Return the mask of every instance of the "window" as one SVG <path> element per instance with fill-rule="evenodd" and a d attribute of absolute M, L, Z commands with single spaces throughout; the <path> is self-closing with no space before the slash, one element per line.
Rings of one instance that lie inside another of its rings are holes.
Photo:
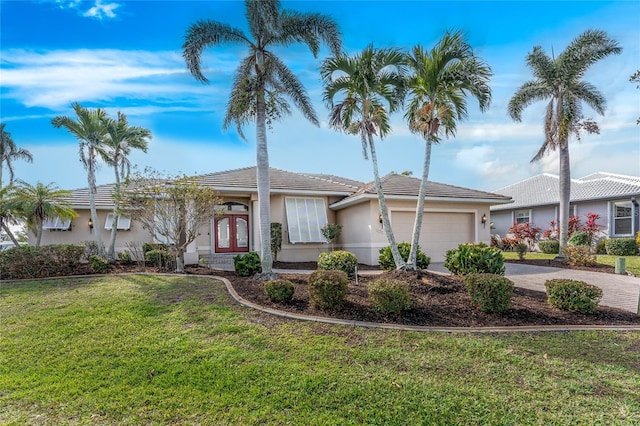
<path fill-rule="evenodd" d="M 292 243 L 307 242 L 326 242 L 321 232 L 321 227 L 328 223 L 324 198 L 286 198 L 285 203 L 288 226 L 289 240 Z"/>
<path fill-rule="evenodd" d="M 50 218 L 46 219 L 43 223 L 43 230 L 51 230 L 66 231 L 71 229 L 71 219 L 63 220 L 59 217 Z"/>
<path fill-rule="evenodd" d="M 613 204 L 613 235 L 632 235 L 632 204 L 630 200 L 625 202 L 618 202 Z"/>
<path fill-rule="evenodd" d="M 230 202 L 226 202 L 226 203 L 219 205 L 215 206 L 216 213 L 217 212 L 221 212 L 223 213 L 227 211 L 236 212 L 247 212 L 248 210 L 248 206 L 240 203 Z"/>
<path fill-rule="evenodd" d="M 530 211 L 528 210 L 522 210 L 520 211 L 516 211 L 515 214 L 515 222 L 519 224 L 522 224 L 530 222 Z"/>
<path fill-rule="evenodd" d="M 127 215 L 119 215 L 118 219 L 117 230 L 129 230 L 131 223 L 131 217 Z M 113 213 L 108 213 L 106 218 L 105 227 L 106 230 L 111 230 L 113 225 L 114 218 Z"/>

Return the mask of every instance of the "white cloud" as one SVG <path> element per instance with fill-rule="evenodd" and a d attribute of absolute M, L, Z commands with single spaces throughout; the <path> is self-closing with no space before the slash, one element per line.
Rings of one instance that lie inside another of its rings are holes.
<path fill-rule="evenodd" d="M 470 169 L 485 179 L 490 178 L 494 179 L 511 174 L 519 168 L 518 162 L 512 160 L 506 161 L 502 160 L 496 153 L 495 147 L 488 145 L 479 145 L 466 149 L 461 149 L 456 154 L 457 167 Z"/>
<path fill-rule="evenodd" d="M 101 0 L 96 0 L 95 5 L 85 12 L 82 16 L 96 18 L 101 20 L 105 18 L 114 18 L 117 16 L 114 12 L 120 5 L 116 3 L 103 4 Z"/>
<path fill-rule="evenodd" d="M 171 98 L 173 104 L 188 103 L 211 104 L 212 96 L 226 96 L 228 89 L 220 85 L 203 85 L 195 82 L 188 74 L 181 55 L 173 51 L 162 51 L 158 52 L 114 50 L 110 49 L 92 50 L 83 49 L 64 51 L 60 50 L 43 52 L 20 49 L 9 49 L 2 54 L 2 74 L 4 97 L 15 100 L 29 107 L 44 107 L 55 110 L 66 107 L 73 101 L 110 101 L 118 98 L 139 99 L 146 103 L 161 102 Z M 215 62 L 216 68 L 211 72 L 215 78 L 230 73 L 235 64 L 223 57 Z"/>

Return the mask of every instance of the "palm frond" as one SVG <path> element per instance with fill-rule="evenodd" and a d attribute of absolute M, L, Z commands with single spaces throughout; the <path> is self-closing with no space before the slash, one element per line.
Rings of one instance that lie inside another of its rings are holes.
<path fill-rule="evenodd" d="M 325 15 L 316 13 L 306 14 L 284 10 L 281 16 L 281 29 L 279 32 L 279 39 L 273 40 L 279 44 L 287 45 L 292 41 L 304 43 L 308 46 L 314 56 L 317 57 L 321 43 L 326 44 L 333 55 L 338 55 L 342 48 L 341 34 L 335 21 L 331 18 Z"/>
<path fill-rule="evenodd" d="M 508 107 L 508 113 L 513 120 L 517 121 L 521 121 L 521 115 L 523 110 L 528 106 L 538 101 L 547 99 L 553 95 L 553 88 L 550 87 L 544 82 L 536 80 L 537 81 L 530 81 L 525 83 L 518 89 L 509 102 Z"/>
<path fill-rule="evenodd" d="M 267 57 L 269 63 L 273 66 L 273 70 L 281 86 L 280 87 L 287 96 L 290 97 L 295 105 L 310 122 L 319 127 L 319 121 L 310 99 L 307 94 L 301 82 L 281 60 L 275 56 L 270 55 Z"/>

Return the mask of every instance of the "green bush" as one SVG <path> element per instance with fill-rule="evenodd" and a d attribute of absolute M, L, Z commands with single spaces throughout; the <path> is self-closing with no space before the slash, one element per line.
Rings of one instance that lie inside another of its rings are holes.
<path fill-rule="evenodd" d="M 408 309 L 410 305 L 409 284 L 404 281 L 396 280 L 378 279 L 368 285 L 369 299 L 372 307 L 383 314 L 396 314 Z"/>
<path fill-rule="evenodd" d="M 132 259 L 131 255 L 129 251 L 122 251 L 117 253 L 118 258 L 121 263 L 126 264 L 130 264 L 132 263 Z"/>
<path fill-rule="evenodd" d="M 552 306 L 562 310 L 587 314 L 594 313 L 602 296 L 602 290 L 598 287 L 579 281 L 567 279 L 553 279 L 545 282 L 546 292 L 547 290 L 548 303 Z"/>
<path fill-rule="evenodd" d="M 500 250 L 495 247 L 490 247 L 483 243 L 474 244 L 472 243 L 464 243 L 459 245 L 457 249 L 451 249 L 446 252 L 446 257 L 444 266 L 452 273 L 458 275 L 465 275 L 473 273 L 484 273 L 504 275 L 504 259 Z"/>
<path fill-rule="evenodd" d="M 294 293 L 295 289 L 293 283 L 287 280 L 276 279 L 264 282 L 264 287 L 265 293 L 269 298 L 272 302 L 285 303 L 290 302 L 293 298 Z"/>
<path fill-rule="evenodd" d="M 147 254 L 146 253 L 153 250 L 160 250 L 168 252 L 169 250 L 169 246 L 168 244 L 160 243 L 144 243 L 142 247 L 143 253 Z"/>
<path fill-rule="evenodd" d="M 558 254 L 559 252 L 559 241 L 555 239 L 552 239 L 548 240 L 539 241 L 538 246 L 541 251 L 546 254 Z"/>
<path fill-rule="evenodd" d="M 606 247 L 606 243 L 607 239 L 606 238 L 602 238 L 596 245 L 596 254 L 601 255 L 605 255 L 607 254 Z"/>
<path fill-rule="evenodd" d="M 358 259 L 354 254 L 347 251 L 340 250 L 321 254 L 320 253 L 317 264 L 319 270 L 339 270 L 345 272 L 349 278 L 354 278 L 356 274 L 356 270 L 358 263 Z"/>
<path fill-rule="evenodd" d="M 153 249 L 145 252 L 145 261 L 156 267 L 164 269 L 170 269 L 174 262 L 174 258 L 168 251 L 161 249 Z"/>
<path fill-rule="evenodd" d="M 385 270 L 394 270 L 396 267 L 391 251 L 391 246 L 380 248 L 378 262 L 380 267 Z M 417 267 L 422 270 L 426 270 L 430 263 L 430 258 L 418 246 L 418 250 L 416 258 Z M 400 255 L 405 262 L 408 260 L 411 248 L 411 244 L 407 242 L 398 243 L 397 245 Z"/>
<path fill-rule="evenodd" d="M 633 256 L 638 254 L 638 245 L 634 238 L 613 238 L 606 240 L 605 246 L 607 254 L 611 255 L 624 256 Z"/>
<path fill-rule="evenodd" d="M 308 278 L 308 286 L 309 298 L 312 305 L 321 309 L 332 309 L 339 308 L 345 303 L 348 285 L 348 279 L 347 274 L 342 271 L 328 270 L 318 270 L 311 273 Z"/>
<path fill-rule="evenodd" d="M 103 258 L 98 255 L 91 255 L 89 259 L 89 263 L 92 271 L 100 274 L 109 272 L 110 266 L 108 260 Z"/>
<path fill-rule="evenodd" d="M 590 241 L 589 236 L 586 232 L 582 231 L 577 231 L 573 233 L 572 232 L 571 236 L 568 241 L 568 245 L 575 246 L 588 246 L 590 245 Z"/>
<path fill-rule="evenodd" d="M 597 262 L 596 255 L 592 253 L 589 246 L 579 245 L 573 246 L 567 246 L 564 251 L 565 261 L 569 264 L 573 266 L 594 266 Z"/>
<path fill-rule="evenodd" d="M 84 257 L 85 249 L 84 245 L 61 244 L 38 247 L 23 245 L 6 250 L 0 252 L 0 277 L 3 279 L 20 279 L 41 278 L 55 276 L 71 275 L 75 273 Z"/>
<path fill-rule="evenodd" d="M 278 254 L 281 250 L 282 244 L 282 223 L 270 223 L 270 243 L 274 261 L 277 261 Z"/>
<path fill-rule="evenodd" d="M 104 252 L 104 245 L 99 246 L 96 240 L 89 240 L 83 242 L 85 252 L 84 255 L 84 259 L 88 261 L 91 256 L 100 254 L 100 249 L 102 248 Z"/>
<path fill-rule="evenodd" d="M 257 252 L 250 252 L 243 255 L 237 255 L 233 258 L 235 271 L 237 275 L 245 277 L 252 276 L 258 273 L 262 273 L 261 260 Z"/>
<path fill-rule="evenodd" d="M 502 275 L 490 274 L 479 274 L 473 273 L 465 276 L 465 285 L 468 293 L 474 306 L 478 307 L 482 312 L 489 313 L 504 313 L 509 309 L 514 285 L 512 281 Z"/>
<path fill-rule="evenodd" d="M 516 249 L 518 256 L 519 260 L 523 260 L 525 259 L 525 255 L 528 250 L 529 246 L 525 243 L 521 242 L 516 245 Z"/>

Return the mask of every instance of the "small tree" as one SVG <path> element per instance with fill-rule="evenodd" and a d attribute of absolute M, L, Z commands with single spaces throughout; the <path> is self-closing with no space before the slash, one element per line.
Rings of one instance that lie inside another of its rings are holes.
<path fill-rule="evenodd" d="M 327 241 L 327 242 L 331 244 L 331 251 L 333 251 L 335 244 L 338 240 L 342 230 L 342 225 L 338 224 L 326 224 L 321 228 L 321 232 L 323 236 Z"/>
<path fill-rule="evenodd" d="M 601 226 L 597 224 L 597 220 L 600 219 L 600 215 L 598 213 L 588 212 L 586 215 L 586 223 L 582 226 L 582 230 L 587 234 L 589 247 L 593 244 L 595 238 L 599 232 Z"/>
<path fill-rule="evenodd" d="M 278 254 L 281 250 L 282 244 L 282 223 L 271 223 L 271 249 L 273 256 L 274 261 L 277 261 Z"/>
<path fill-rule="evenodd" d="M 133 219 L 138 221 L 150 232 L 154 239 L 167 242 L 170 246 L 172 253 L 176 258 L 176 272 L 184 272 L 184 253 L 188 245 L 195 240 L 201 227 L 209 222 L 215 214 L 215 206 L 223 203 L 213 188 L 200 186 L 196 179 L 185 176 L 173 177 L 165 177 L 154 171 L 146 170 L 143 175 L 139 175 L 128 181 L 124 191 L 123 200 L 123 205 L 130 213 Z"/>

